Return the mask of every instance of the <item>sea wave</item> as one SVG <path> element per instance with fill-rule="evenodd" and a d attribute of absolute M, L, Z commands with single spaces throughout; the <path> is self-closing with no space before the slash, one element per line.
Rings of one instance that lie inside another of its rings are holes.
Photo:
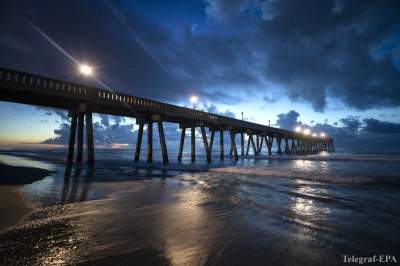
<path fill-rule="evenodd" d="M 385 154 L 387 155 L 373 154 L 336 154 L 320 153 L 322 154 L 310 155 L 303 155 L 305 156 L 300 155 L 280 156 L 276 155 L 266 156 L 247 156 L 247 158 L 261 159 L 280 160 L 297 160 L 302 159 L 300 160 L 321 161 L 356 161 L 363 162 L 396 163 L 400 163 L 400 155 Z"/>
<path fill-rule="evenodd" d="M 377 183 L 375 182 L 383 183 L 400 184 L 400 175 L 380 175 L 376 174 L 372 175 L 363 173 L 330 173 L 308 172 L 304 172 L 292 169 L 286 169 L 283 167 L 278 169 L 267 166 L 228 166 L 230 167 L 212 168 L 207 171 L 214 173 L 218 173 L 251 176 L 279 177 L 283 178 L 298 179 L 312 181 L 336 183 L 347 184 L 354 184 Z"/>

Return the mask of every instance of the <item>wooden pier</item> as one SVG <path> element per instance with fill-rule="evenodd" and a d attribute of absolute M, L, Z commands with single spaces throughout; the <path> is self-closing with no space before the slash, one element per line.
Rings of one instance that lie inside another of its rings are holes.
<path fill-rule="evenodd" d="M 235 160 L 239 160 L 239 155 L 236 142 L 236 136 L 240 134 L 240 148 L 241 156 L 247 156 L 251 147 L 254 155 L 260 155 L 264 142 L 268 151 L 268 155 L 272 155 L 272 149 L 275 140 L 278 155 L 300 155 L 316 153 L 323 151 L 331 152 L 335 149 L 333 139 L 329 137 L 312 136 L 232 118 L 142 98 L 109 90 L 86 86 L 13 70 L 0 68 L 0 100 L 19 103 L 58 108 L 68 110 L 71 121 L 67 160 L 69 164 L 75 162 L 82 163 L 83 157 L 83 131 L 86 126 L 87 163 L 92 166 L 95 162 L 94 151 L 92 113 L 98 113 L 130 117 L 135 118 L 139 127 L 134 160 L 139 162 L 144 125 L 147 125 L 147 162 L 151 163 L 153 159 L 153 125 L 157 124 L 163 161 L 166 165 L 169 161 L 163 126 L 163 122 L 178 123 L 181 131 L 178 161 L 182 160 L 186 129 L 190 129 L 191 139 L 191 160 L 195 162 L 195 136 L 196 128 L 200 129 L 207 160 L 211 162 L 215 133 L 219 133 L 220 159 L 224 161 L 224 132 L 229 132 L 231 148 L 230 153 Z M 247 146 L 246 148 L 244 135 L 248 136 Z M 210 138 L 207 137 L 206 128 L 210 133 Z M 75 156 L 75 141 L 77 151 Z"/>

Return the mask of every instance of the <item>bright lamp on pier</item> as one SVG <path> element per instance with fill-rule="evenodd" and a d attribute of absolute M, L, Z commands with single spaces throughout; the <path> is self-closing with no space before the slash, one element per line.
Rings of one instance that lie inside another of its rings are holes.
<path fill-rule="evenodd" d="M 198 101 L 198 97 L 195 95 L 194 95 L 190 97 L 190 102 L 194 104 L 196 104 Z"/>
<path fill-rule="evenodd" d="M 295 132 L 301 132 L 302 130 L 303 129 L 299 126 L 298 126 L 295 128 Z"/>
<path fill-rule="evenodd" d="M 324 133 L 320 133 L 320 137 L 325 137 L 327 135 Z"/>
<path fill-rule="evenodd" d="M 303 134 L 306 135 L 310 135 L 311 133 L 310 129 L 307 128 L 303 130 Z"/>
<path fill-rule="evenodd" d="M 313 132 L 312 137 L 317 137 L 317 135 L 318 134 L 314 133 Z"/>
<path fill-rule="evenodd" d="M 89 76 L 93 74 L 93 68 L 90 66 L 86 64 L 81 64 L 83 65 L 80 65 L 79 69 L 80 73 L 86 76 Z"/>

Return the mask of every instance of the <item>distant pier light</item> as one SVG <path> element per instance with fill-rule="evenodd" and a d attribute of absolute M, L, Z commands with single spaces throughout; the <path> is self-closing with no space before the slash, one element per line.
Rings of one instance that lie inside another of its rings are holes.
<path fill-rule="evenodd" d="M 327 135 L 324 133 L 320 133 L 320 137 L 325 137 Z"/>
<path fill-rule="evenodd" d="M 192 95 L 190 98 L 190 102 L 193 104 L 193 109 L 195 109 L 195 106 L 198 101 L 198 97 L 196 95 Z"/>
<path fill-rule="evenodd" d="M 312 137 L 317 137 L 317 135 L 318 134 L 314 133 L 313 132 Z"/>
<path fill-rule="evenodd" d="M 299 126 L 298 126 L 295 128 L 295 132 L 301 132 L 302 130 L 303 129 Z"/>
<path fill-rule="evenodd" d="M 80 73 L 86 76 L 91 76 L 93 73 L 93 68 L 90 66 L 86 64 L 81 64 L 79 68 Z"/>
<path fill-rule="evenodd" d="M 307 128 L 303 130 L 303 134 L 306 135 L 310 135 L 311 134 L 311 130 Z"/>

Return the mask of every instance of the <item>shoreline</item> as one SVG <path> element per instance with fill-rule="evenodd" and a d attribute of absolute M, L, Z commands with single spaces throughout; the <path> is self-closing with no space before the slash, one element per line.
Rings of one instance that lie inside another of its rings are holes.
<path fill-rule="evenodd" d="M 18 187 L 14 185 L 0 185 L 0 217 L 1 215 L 0 224 L 0 232 L 2 232 L 9 228 L 13 227 L 19 224 L 22 220 L 37 208 L 30 202 L 25 199 L 22 193 L 18 191 Z"/>
<path fill-rule="evenodd" d="M 24 195 L 17 189 L 22 185 L 29 184 L 42 179 L 52 174 L 50 171 L 38 168 L 32 167 L 13 166 L 0 162 L 0 218 L 0 233 L 8 228 L 15 226 L 19 223 L 28 215 L 33 212 L 36 208 L 33 203 L 24 198 Z"/>
<path fill-rule="evenodd" d="M 18 166 L 14 166 L 6 164 L 0 161 L 0 174 L 1 172 L 0 181 L 0 185 L 20 185 L 29 184 L 42 179 L 52 174 L 53 172 L 43 169 L 34 167 Z"/>

